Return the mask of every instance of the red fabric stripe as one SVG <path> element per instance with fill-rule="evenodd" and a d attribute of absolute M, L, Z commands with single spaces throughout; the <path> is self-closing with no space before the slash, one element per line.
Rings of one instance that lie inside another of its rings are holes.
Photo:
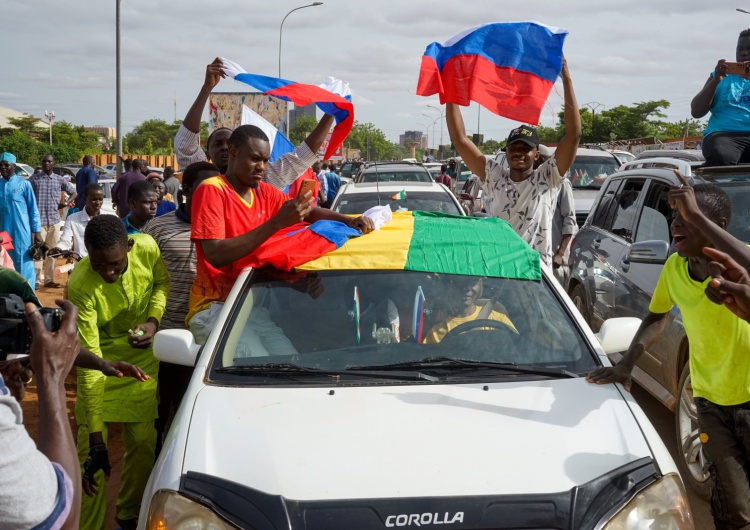
<path fill-rule="evenodd" d="M 251 266 L 255 267 L 270 265 L 278 269 L 288 271 L 299 265 L 320 257 L 336 248 L 335 244 L 310 230 L 304 230 L 292 235 L 286 235 L 309 226 L 309 223 L 302 222 L 291 226 L 276 233 L 242 262 L 243 267 Z"/>
<path fill-rule="evenodd" d="M 537 125 L 543 109 L 552 88 L 553 83 L 531 74 L 506 67 L 499 67 L 484 57 L 473 55 L 457 55 L 446 62 L 442 71 L 438 74 L 437 65 L 433 59 L 423 56 L 417 94 L 427 96 L 439 94 L 441 103 L 450 102 L 466 106 L 473 100 L 496 114 L 516 121 Z"/>
<path fill-rule="evenodd" d="M 343 143 L 353 126 L 354 120 L 353 104 L 344 98 L 319 87 L 312 85 L 294 83 L 273 90 L 267 91 L 266 94 L 274 96 L 287 98 L 297 105 L 304 106 L 314 102 L 332 102 L 338 107 L 347 110 L 347 117 L 336 125 L 333 130 L 331 135 L 331 139 L 325 154 L 325 159 L 329 159 Z"/>

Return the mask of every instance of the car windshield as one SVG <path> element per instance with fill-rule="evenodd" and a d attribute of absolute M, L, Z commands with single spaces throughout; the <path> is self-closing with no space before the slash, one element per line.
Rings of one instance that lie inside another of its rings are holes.
<path fill-rule="evenodd" d="M 620 165 L 617 159 L 611 155 L 598 156 L 588 155 L 578 155 L 569 171 L 566 175 L 570 178 L 573 188 L 596 189 L 600 188 L 608 176 L 616 171 Z"/>
<path fill-rule="evenodd" d="M 319 372 L 335 372 L 344 377 L 358 370 L 383 370 L 423 363 L 419 371 L 441 380 L 486 376 L 489 369 L 492 377 L 519 377 L 519 370 L 547 373 L 570 377 L 597 368 L 594 353 L 586 344 L 579 330 L 545 282 L 406 271 L 333 271 L 289 273 L 267 268 L 253 271 L 229 317 L 212 362 L 211 380 L 253 385 L 264 384 L 307 384 Z M 442 364 L 457 360 L 469 363 L 493 364 L 491 368 L 466 368 L 448 377 Z"/>
<path fill-rule="evenodd" d="M 373 206 L 384 205 L 390 205 L 392 211 L 412 211 L 416 210 L 447 213 L 457 215 L 463 214 L 449 195 L 441 190 L 441 192 L 405 192 L 405 198 L 394 199 L 393 197 L 400 195 L 399 192 L 361 193 L 351 193 L 342 195 L 335 205 L 334 210 L 343 214 L 361 214 Z"/>
<path fill-rule="evenodd" d="M 368 170 L 362 174 L 360 182 L 432 182 L 432 179 L 427 171 L 420 167 L 418 168 L 403 170 L 391 170 L 385 169 L 376 171 L 373 169 Z"/>

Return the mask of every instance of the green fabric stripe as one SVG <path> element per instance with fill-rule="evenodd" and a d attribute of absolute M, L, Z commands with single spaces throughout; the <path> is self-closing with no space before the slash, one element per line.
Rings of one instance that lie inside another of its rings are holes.
<path fill-rule="evenodd" d="M 541 274 L 539 254 L 534 250 L 515 233 L 509 223 L 497 218 L 464 217 L 432 212 L 414 211 L 413 215 L 414 219 L 414 229 L 409 248 L 405 270 L 532 280 L 541 280 Z"/>

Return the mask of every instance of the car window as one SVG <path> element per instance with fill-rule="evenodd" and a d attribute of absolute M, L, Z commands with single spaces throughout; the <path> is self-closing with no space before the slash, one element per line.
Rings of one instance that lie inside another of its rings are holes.
<path fill-rule="evenodd" d="M 620 180 L 610 180 L 606 185 L 605 189 L 601 193 L 600 191 L 599 199 L 595 207 L 596 209 L 594 214 L 592 217 L 592 223 L 593 225 L 606 230 L 608 227 L 608 223 L 609 213 L 613 206 L 614 202 L 614 197 L 617 190 L 622 181 Z"/>
<path fill-rule="evenodd" d="M 669 220 L 671 216 L 671 209 L 669 205 L 668 197 L 669 187 L 663 184 L 652 182 L 648 192 L 641 215 L 636 233 L 635 242 L 656 240 L 670 242 L 671 240 L 669 225 Z"/>
<path fill-rule="evenodd" d="M 614 173 L 621 165 L 619 161 L 613 155 L 607 154 L 598 156 L 584 155 L 577 155 L 568 173 L 573 188 L 600 188 L 608 176 Z"/>
<path fill-rule="evenodd" d="M 562 368 L 579 373 L 596 367 L 593 352 L 587 347 L 572 319 L 545 282 L 404 271 L 332 271 L 289 273 L 266 268 L 253 271 L 226 326 L 222 342 L 212 362 L 212 368 L 272 363 L 282 363 L 324 370 L 346 370 L 354 367 L 415 361 L 429 357 L 450 357 L 480 361 L 504 362 Z M 295 375 L 283 384 L 306 384 Z M 267 378 L 248 379 L 249 384 L 267 384 Z M 211 379 L 221 375 L 212 371 Z"/>
<path fill-rule="evenodd" d="M 621 237 L 627 241 L 632 243 L 632 230 L 637 211 L 637 202 L 644 185 L 644 181 L 640 180 L 628 180 L 619 192 L 615 195 L 616 199 L 609 231 Z"/>
<path fill-rule="evenodd" d="M 360 182 L 373 182 L 377 181 L 384 182 L 432 182 L 432 179 L 427 171 L 383 171 L 379 170 L 377 173 L 371 170 L 362 174 Z"/>
<path fill-rule="evenodd" d="M 334 207 L 334 211 L 344 214 L 361 214 L 373 206 L 389 204 L 392 211 L 412 211 L 416 210 L 438 212 L 458 215 L 462 214 L 448 193 L 442 192 L 406 192 L 406 197 L 402 199 L 393 199 L 395 194 L 382 192 L 343 194 Z"/>

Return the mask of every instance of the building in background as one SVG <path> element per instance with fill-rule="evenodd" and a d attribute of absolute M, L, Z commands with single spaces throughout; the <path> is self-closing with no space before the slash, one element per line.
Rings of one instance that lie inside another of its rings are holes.
<path fill-rule="evenodd" d="M 298 118 L 302 116 L 312 116 L 314 119 L 316 116 L 316 104 L 313 103 L 306 106 L 299 107 L 295 105 L 295 106 L 289 113 L 290 129 L 294 126 Z"/>
<path fill-rule="evenodd" d="M 428 137 L 420 131 L 405 131 L 405 133 L 399 136 L 399 145 L 406 147 L 416 144 L 420 149 L 426 149 L 428 145 Z"/>
<path fill-rule="evenodd" d="M 30 116 L 29 114 L 20 112 L 13 109 L 8 108 L 0 106 L 0 129 L 5 128 L 15 128 L 8 122 L 8 118 L 22 118 Z M 49 129 L 49 123 L 39 118 L 36 124 L 38 128 Z"/>

